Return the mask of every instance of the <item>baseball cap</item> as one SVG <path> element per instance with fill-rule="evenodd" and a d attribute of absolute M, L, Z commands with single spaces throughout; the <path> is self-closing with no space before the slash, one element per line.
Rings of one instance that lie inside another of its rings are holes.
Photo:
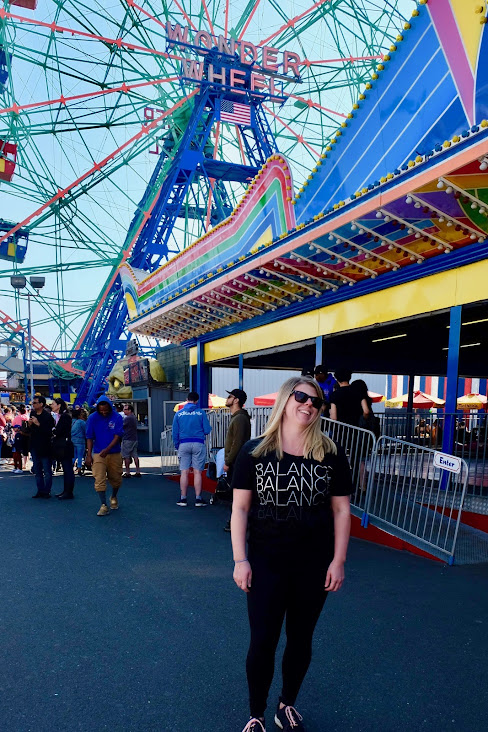
<path fill-rule="evenodd" d="M 237 398 L 239 400 L 240 404 L 244 404 L 247 400 L 247 396 L 246 392 L 238 388 L 236 388 L 231 391 L 227 391 L 228 394 L 233 396 Z"/>

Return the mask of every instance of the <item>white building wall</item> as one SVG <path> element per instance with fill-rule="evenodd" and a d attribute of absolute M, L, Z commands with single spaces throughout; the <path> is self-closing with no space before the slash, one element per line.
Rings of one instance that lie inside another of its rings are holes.
<path fill-rule="evenodd" d="M 252 407 L 254 397 L 269 393 L 276 392 L 285 380 L 300 373 L 300 370 L 292 371 L 249 369 L 244 368 L 243 388 L 248 397 L 247 404 Z M 216 367 L 212 369 L 212 392 L 220 396 L 226 397 L 226 392 L 239 387 L 239 377 L 237 368 L 228 368 Z"/>
<path fill-rule="evenodd" d="M 276 392 L 284 381 L 293 376 L 299 375 L 301 370 L 291 371 L 283 370 L 249 369 L 244 368 L 243 387 L 248 396 L 247 404 L 252 407 L 255 396 Z M 239 386 L 238 368 L 213 367 L 212 372 L 212 392 L 225 398 L 227 392 Z M 385 395 L 387 379 L 386 375 L 366 374 L 353 374 L 352 380 L 357 379 L 363 379 L 367 384 L 370 391 Z M 383 412 L 381 403 L 375 406 L 375 411 L 378 407 Z"/>

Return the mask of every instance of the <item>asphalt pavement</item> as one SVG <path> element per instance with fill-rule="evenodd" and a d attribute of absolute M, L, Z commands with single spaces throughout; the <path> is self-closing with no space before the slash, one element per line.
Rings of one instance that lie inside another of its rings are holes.
<path fill-rule="evenodd" d="M 121 509 L 97 518 L 98 502 L 91 477 L 76 478 L 75 501 L 31 500 L 35 490 L 34 476 L 15 476 L 3 466 L 0 470 L 0 530 L 2 553 L 0 566 L 2 650 L 0 668 L 1 732 L 103 732 L 241 732 L 248 717 L 245 662 L 248 639 L 245 595 L 234 586 L 229 535 L 222 530 L 228 513 L 223 505 L 181 508 L 176 505 L 178 486 L 157 474 L 156 468 L 143 468 L 143 479 L 125 480 L 119 495 Z M 296 705 L 306 720 L 308 732 L 444 732 L 448 730 L 480 732 L 488 716 L 486 673 L 488 653 L 488 565 L 451 566 L 352 539 L 344 589 L 329 597 L 316 631 L 313 661 Z M 276 729 L 272 719 L 279 688 L 279 662 L 271 692 L 267 731 Z M 54 492 L 61 491 L 62 476 L 54 478 Z"/>

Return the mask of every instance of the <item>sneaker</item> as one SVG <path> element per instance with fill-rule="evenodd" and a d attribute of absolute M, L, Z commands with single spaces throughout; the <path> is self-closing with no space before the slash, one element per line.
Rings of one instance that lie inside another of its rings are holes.
<path fill-rule="evenodd" d="M 286 732 L 305 732 L 305 728 L 302 723 L 303 718 L 293 706 L 286 706 L 280 709 L 278 704 L 278 708 L 274 720 L 276 725 L 282 730 Z"/>
<path fill-rule="evenodd" d="M 110 499 L 110 508 L 111 510 L 115 510 L 119 508 L 118 500 L 117 497 L 113 496 Z"/>
<path fill-rule="evenodd" d="M 187 498 L 185 497 L 180 497 L 180 499 L 177 503 L 176 505 L 184 507 L 188 506 L 187 505 Z"/>
<path fill-rule="evenodd" d="M 109 514 L 110 512 L 110 510 L 106 504 L 102 504 L 100 507 L 99 511 L 97 512 L 97 516 L 104 516 Z"/>
<path fill-rule="evenodd" d="M 137 473 L 135 473 L 135 477 L 137 478 L 141 478 L 142 476 L 143 475 L 139 472 Z"/>
<path fill-rule="evenodd" d="M 127 479 L 132 477 L 130 473 L 125 473 L 124 472 L 123 477 Z"/>
<path fill-rule="evenodd" d="M 20 469 L 15 469 L 14 468 L 13 473 L 19 475 L 23 473 L 24 472 Z"/>
<path fill-rule="evenodd" d="M 257 718 L 251 718 L 242 731 L 243 732 L 266 732 L 264 722 Z"/>
<path fill-rule="evenodd" d="M 206 501 L 200 496 L 195 499 L 195 507 L 203 506 L 207 506 L 208 505 Z"/>

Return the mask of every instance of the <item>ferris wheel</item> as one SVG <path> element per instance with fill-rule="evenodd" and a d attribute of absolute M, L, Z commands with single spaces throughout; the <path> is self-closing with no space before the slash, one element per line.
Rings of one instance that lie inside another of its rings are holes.
<path fill-rule="evenodd" d="M 5 253 L 4 274 L 47 274 L 47 285 L 37 299 L 33 328 L 55 352 L 68 352 L 92 323 L 101 300 L 108 297 L 119 264 L 130 254 L 131 238 L 126 235 L 155 175 L 164 176 L 164 159 L 171 160 L 191 117 L 196 91 L 195 84 L 181 73 L 185 47 L 168 44 L 168 32 L 178 27 L 192 39 L 200 32 L 214 43 L 220 36 L 238 50 L 242 42 L 257 49 L 273 48 L 279 73 L 286 51 L 293 74 L 280 73 L 280 93 L 262 100 L 261 109 L 275 146 L 289 160 L 297 185 L 305 178 L 328 142 L 346 118 L 414 8 L 414 0 L 156 0 L 87 1 L 84 5 L 75 0 L 10 0 L 0 10 L 0 256 Z M 166 258 L 186 247 L 233 208 L 247 187 L 246 179 L 231 181 L 209 198 L 207 188 L 189 190 L 171 230 L 171 242 L 163 253 Z M 241 125 L 224 121 L 211 129 L 206 155 L 249 165 L 250 150 Z M 19 319 L 19 301 L 11 313 Z M 2 294 L 10 293 L 5 279 Z"/>

